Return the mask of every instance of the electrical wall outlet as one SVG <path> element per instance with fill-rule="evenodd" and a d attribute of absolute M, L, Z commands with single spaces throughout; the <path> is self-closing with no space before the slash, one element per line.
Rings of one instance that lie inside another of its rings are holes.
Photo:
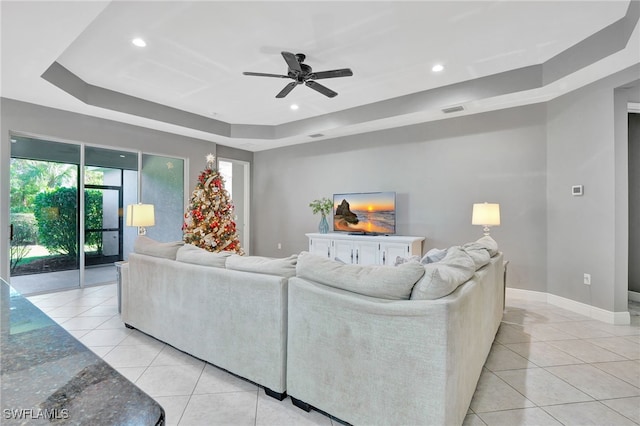
<path fill-rule="evenodd" d="M 591 285 L 591 275 L 586 273 L 584 273 L 583 280 L 584 284 L 587 285 Z"/>

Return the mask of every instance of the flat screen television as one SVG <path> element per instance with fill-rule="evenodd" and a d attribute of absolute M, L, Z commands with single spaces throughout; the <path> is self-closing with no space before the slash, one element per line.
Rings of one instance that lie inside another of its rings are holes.
<path fill-rule="evenodd" d="M 334 232 L 345 232 L 357 234 L 364 234 L 383 235 L 395 234 L 396 222 L 396 196 L 395 192 L 371 192 L 369 193 L 346 193 L 333 195 L 333 228 Z"/>

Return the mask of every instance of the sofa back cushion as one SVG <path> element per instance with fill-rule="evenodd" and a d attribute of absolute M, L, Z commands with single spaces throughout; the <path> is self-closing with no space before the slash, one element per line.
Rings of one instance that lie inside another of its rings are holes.
<path fill-rule="evenodd" d="M 184 241 L 164 242 L 159 242 L 148 237 L 144 236 L 138 236 L 134 243 L 134 253 L 143 254 L 151 256 L 175 260 L 179 248 L 184 245 Z"/>
<path fill-rule="evenodd" d="M 398 266 L 359 265 L 345 264 L 306 252 L 302 252 L 299 257 L 296 273 L 298 277 L 328 286 L 345 290 L 368 296 L 394 300 L 409 299 L 413 287 L 424 273 L 424 268 L 420 263 L 413 261 L 404 263 Z"/>
<path fill-rule="evenodd" d="M 177 250 L 176 260 L 186 263 L 195 264 L 206 266 L 225 268 L 226 258 L 232 255 L 234 252 L 221 251 L 223 252 L 211 252 L 191 244 L 185 244 Z"/>
<path fill-rule="evenodd" d="M 453 292 L 459 286 L 469 280 L 474 274 L 476 270 L 474 259 L 460 247 L 455 246 L 448 249 L 447 254 L 440 262 L 427 264 L 423 266 L 425 272 L 423 277 L 416 283 L 411 293 L 411 299 L 422 299 L 431 300 L 443 297 Z"/>
<path fill-rule="evenodd" d="M 464 245 L 463 248 L 482 248 L 486 249 L 491 257 L 495 256 L 498 252 L 498 246 L 496 241 L 492 237 L 488 236 L 484 236 L 474 242 L 471 242 Z"/>
<path fill-rule="evenodd" d="M 474 246 L 466 247 L 466 245 L 463 249 L 472 259 L 474 261 L 475 271 L 481 268 L 490 262 L 490 255 L 488 250 L 484 248 Z"/>
<path fill-rule="evenodd" d="M 296 272 L 296 266 L 298 255 L 292 255 L 286 258 L 272 258 L 257 256 L 243 256 L 235 254 L 226 258 L 226 269 L 265 274 L 280 276 L 288 278 L 295 276 Z"/>

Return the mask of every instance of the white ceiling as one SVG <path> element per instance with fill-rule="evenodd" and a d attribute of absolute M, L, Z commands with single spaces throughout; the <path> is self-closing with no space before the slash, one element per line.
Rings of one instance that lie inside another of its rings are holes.
<path fill-rule="evenodd" d="M 640 40 L 638 24 L 626 47 L 540 86 L 483 95 L 448 97 L 436 89 L 546 62 L 625 16 L 630 1 L 601 1 L 445 1 L 382 2 L 290 1 L 226 2 L 210 1 L 18 2 L 2 1 L 2 96 L 15 99 L 195 137 L 254 151 L 310 141 L 310 132 L 332 137 L 445 118 L 441 109 L 455 103 L 465 106 L 465 111 L 448 116 L 474 113 L 547 100 L 640 62 Z M 86 83 L 233 125 L 263 125 L 274 130 L 270 137 L 240 137 L 139 116 L 86 104 L 40 77 L 55 61 Z M 243 71 L 286 74 L 286 65 L 280 53 L 284 50 L 308 55 L 306 62 L 317 71 L 349 67 L 355 76 L 320 81 L 340 94 L 331 99 L 300 85 L 283 100 L 274 97 L 290 80 L 242 75 Z M 397 98 L 413 94 L 436 100 L 400 111 Z M 130 44 L 133 37 L 144 37 L 148 46 L 141 49 Z M 444 64 L 445 71 L 435 74 L 430 69 L 436 63 Z M 301 106 L 296 112 L 289 109 L 292 102 Z M 295 130 L 278 132 L 278 126 Z"/>

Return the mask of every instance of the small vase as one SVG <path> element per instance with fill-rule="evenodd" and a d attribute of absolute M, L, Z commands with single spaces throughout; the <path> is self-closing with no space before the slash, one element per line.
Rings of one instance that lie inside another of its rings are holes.
<path fill-rule="evenodd" d="M 319 233 L 325 234 L 328 233 L 329 229 L 329 225 L 325 214 L 322 214 L 321 217 L 320 224 L 319 222 L 318 229 Z"/>

